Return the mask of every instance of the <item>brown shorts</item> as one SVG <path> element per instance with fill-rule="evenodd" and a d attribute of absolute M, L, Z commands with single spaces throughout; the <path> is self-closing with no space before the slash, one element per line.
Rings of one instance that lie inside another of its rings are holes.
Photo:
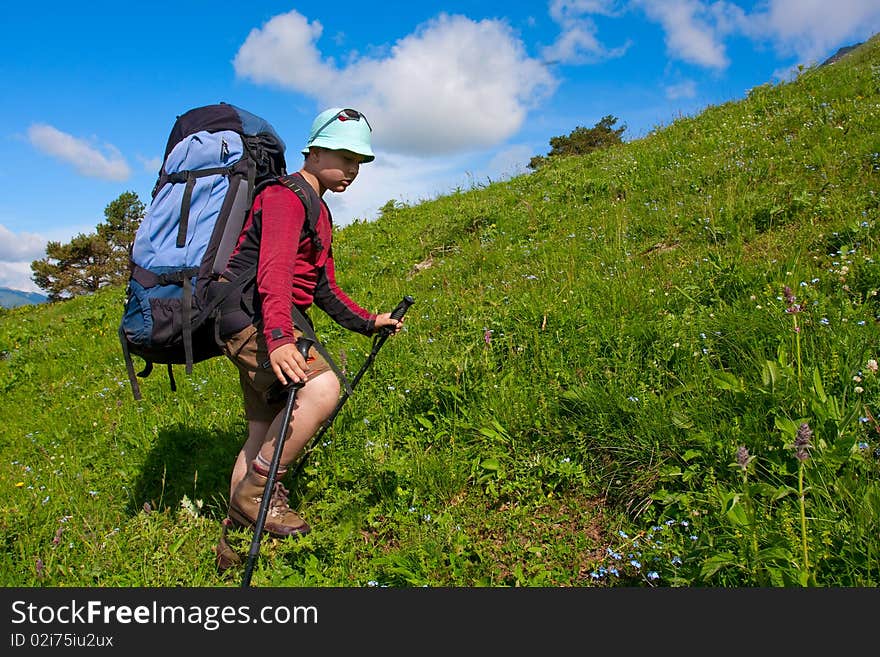
<path fill-rule="evenodd" d="M 270 365 L 267 344 L 261 331 L 252 325 L 233 335 L 225 341 L 223 352 L 236 366 L 239 371 L 239 378 L 244 400 L 245 413 L 247 420 L 270 421 L 285 407 L 286 396 L 282 395 L 280 401 L 267 401 L 267 393 L 274 384 L 280 384 Z M 330 369 L 329 365 L 316 349 L 311 347 L 307 361 L 309 369 L 308 377 L 312 378 Z M 303 334 L 299 330 L 294 330 L 297 338 Z"/>

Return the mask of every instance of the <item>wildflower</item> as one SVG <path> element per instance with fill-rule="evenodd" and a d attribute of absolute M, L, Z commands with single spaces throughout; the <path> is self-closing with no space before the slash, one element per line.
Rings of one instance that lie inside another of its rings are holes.
<path fill-rule="evenodd" d="M 659 574 L 655 571 L 650 571 L 646 575 L 649 580 L 656 580 L 660 578 Z"/>
<path fill-rule="evenodd" d="M 857 386 L 853 389 L 856 394 L 860 394 L 865 391 L 864 390 L 863 387 L 859 386 Z"/>
<path fill-rule="evenodd" d="M 794 314 L 798 313 L 802 310 L 802 306 L 796 303 L 796 298 L 793 293 L 790 287 L 786 285 L 784 288 L 784 294 L 786 302 L 789 306 L 785 309 L 787 313 Z"/>
<path fill-rule="evenodd" d="M 35 566 L 37 577 L 42 578 L 44 575 L 44 564 L 41 558 L 37 557 L 35 562 Z"/>
<path fill-rule="evenodd" d="M 872 373 L 876 374 L 878 371 L 878 362 L 874 359 L 869 359 L 866 364 L 866 368 Z"/>
<path fill-rule="evenodd" d="M 740 446 L 737 451 L 736 457 L 737 463 L 742 469 L 744 471 L 746 471 L 751 458 L 749 454 L 748 449 L 744 446 Z"/>
<path fill-rule="evenodd" d="M 809 457 L 808 450 L 812 436 L 812 431 L 807 423 L 802 423 L 798 429 L 797 432 L 794 444 L 797 459 L 802 462 L 807 460 Z"/>
<path fill-rule="evenodd" d="M 673 556 L 671 560 L 672 564 L 677 566 L 682 564 L 682 559 L 678 556 Z"/>
<path fill-rule="evenodd" d="M 630 564 L 637 569 L 641 569 L 641 564 L 638 560 L 634 559 L 631 559 Z"/>
<path fill-rule="evenodd" d="M 486 345 L 490 345 L 492 340 L 492 335 L 493 331 L 488 329 L 484 331 L 484 341 Z"/>

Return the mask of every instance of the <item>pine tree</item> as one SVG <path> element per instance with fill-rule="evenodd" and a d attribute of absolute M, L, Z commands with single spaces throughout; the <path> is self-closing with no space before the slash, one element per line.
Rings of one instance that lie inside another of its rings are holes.
<path fill-rule="evenodd" d="M 97 225 L 95 233 L 79 234 L 66 244 L 55 241 L 48 243 L 46 249 L 47 258 L 31 262 L 32 281 L 49 295 L 50 302 L 93 292 L 107 285 L 119 284 L 127 280 L 129 252 L 138 226 L 144 215 L 145 207 L 134 192 L 124 192 L 104 209 L 106 221 Z"/>

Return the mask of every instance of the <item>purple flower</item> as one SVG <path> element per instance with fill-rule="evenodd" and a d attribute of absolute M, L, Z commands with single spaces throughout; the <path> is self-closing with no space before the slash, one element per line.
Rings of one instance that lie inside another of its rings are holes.
<path fill-rule="evenodd" d="M 736 458 L 737 464 L 745 471 L 751 459 L 748 450 L 745 446 L 740 446 L 737 451 Z"/>
<path fill-rule="evenodd" d="M 796 303 L 796 298 L 792 291 L 790 287 L 786 285 L 784 288 L 784 295 L 788 308 L 786 309 L 786 313 L 794 314 L 798 313 L 803 309 L 801 305 Z"/>
<path fill-rule="evenodd" d="M 797 430 L 794 446 L 797 459 L 802 462 L 807 460 L 809 457 L 808 449 L 811 445 L 810 443 L 813 433 L 808 424 L 806 423 L 802 423 Z"/>

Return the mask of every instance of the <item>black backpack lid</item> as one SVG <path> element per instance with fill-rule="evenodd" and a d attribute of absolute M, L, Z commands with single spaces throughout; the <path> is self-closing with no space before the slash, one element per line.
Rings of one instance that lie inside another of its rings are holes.
<path fill-rule="evenodd" d="M 263 135 L 271 142 L 276 142 L 276 147 L 282 155 L 286 149 L 284 142 L 268 121 L 245 110 L 224 102 L 216 104 L 194 108 L 177 117 L 168 139 L 163 160 L 164 161 L 177 143 L 190 134 L 204 130 L 210 132 L 215 132 L 223 130 L 232 130 L 247 136 Z"/>

